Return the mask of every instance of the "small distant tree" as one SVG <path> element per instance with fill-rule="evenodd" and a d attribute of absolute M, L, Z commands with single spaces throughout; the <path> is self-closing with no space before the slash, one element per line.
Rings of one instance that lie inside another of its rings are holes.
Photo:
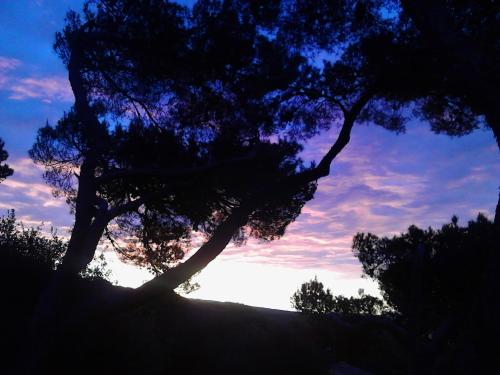
<path fill-rule="evenodd" d="M 313 279 L 300 285 L 302 286 L 292 295 L 291 300 L 292 306 L 297 310 L 303 312 L 317 314 L 323 314 L 332 311 L 333 305 L 333 297 L 329 289 L 325 289 L 323 284 L 317 280 L 316 275 Z"/>
<path fill-rule="evenodd" d="M 331 293 L 330 289 L 325 289 L 322 283 L 318 281 L 316 275 L 313 279 L 300 285 L 302 286 L 292 295 L 291 300 L 292 306 L 297 310 L 303 312 L 317 314 L 324 314 L 330 312 L 334 312 L 342 314 L 363 314 L 378 315 L 388 310 L 388 308 L 382 299 L 373 296 L 367 295 L 360 289 L 359 293 L 359 297 L 347 297 L 340 295 L 334 297 Z"/>
<path fill-rule="evenodd" d="M 13 169 L 10 168 L 8 164 L 2 163 L 8 158 L 8 154 L 7 152 L 4 148 L 4 142 L 1 138 L 0 141 L 0 182 L 1 182 L 13 174 Z"/>

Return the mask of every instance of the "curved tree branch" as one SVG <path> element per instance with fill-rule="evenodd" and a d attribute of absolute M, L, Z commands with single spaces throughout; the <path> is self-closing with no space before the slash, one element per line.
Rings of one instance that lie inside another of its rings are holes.
<path fill-rule="evenodd" d="M 185 281 L 204 268 L 224 250 L 236 232 L 247 223 L 249 217 L 259 203 L 268 195 L 276 192 L 284 186 L 307 184 L 329 175 L 331 163 L 349 142 L 351 130 L 356 119 L 363 108 L 373 95 L 371 91 L 366 91 L 357 101 L 345 117 L 343 125 L 336 141 L 321 161 L 316 168 L 293 176 L 288 177 L 272 186 L 265 186 L 261 191 L 253 193 L 253 198 L 249 199 L 233 210 L 229 216 L 214 232 L 211 237 L 196 253 L 183 263 L 146 283 L 139 287 L 138 291 L 143 297 L 154 296 L 166 290 L 173 290 Z"/>
<path fill-rule="evenodd" d="M 338 136 L 335 142 L 324 156 L 316 167 L 293 176 L 288 177 L 280 183 L 280 186 L 292 184 L 304 184 L 315 181 L 321 178 L 329 175 L 331 163 L 350 141 L 350 135 L 354 124 L 358 116 L 364 107 L 375 94 L 370 90 L 368 90 L 361 95 L 344 117 L 344 121 Z"/>
<path fill-rule="evenodd" d="M 238 230 L 247 223 L 250 215 L 255 208 L 255 202 L 250 200 L 242 203 L 239 207 L 235 208 L 222 224 L 220 224 L 214 232 L 209 240 L 199 248 L 200 249 L 188 259 L 174 268 L 156 277 L 138 288 L 138 292 L 153 296 L 165 290 L 172 290 L 190 278 L 195 274 L 204 268 L 224 250 L 236 232 Z"/>

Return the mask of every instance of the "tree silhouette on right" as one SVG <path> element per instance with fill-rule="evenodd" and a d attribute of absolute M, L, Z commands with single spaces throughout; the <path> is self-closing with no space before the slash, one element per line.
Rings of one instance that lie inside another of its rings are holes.
<path fill-rule="evenodd" d="M 487 352 L 489 344 L 486 331 L 481 318 L 483 280 L 486 274 L 487 264 L 483 261 L 490 251 L 500 251 L 495 246 L 495 238 L 496 234 L 494 224 L 480 213 L 475 220 L 469 221 L 466 227 L 459 226 L 457 217 L 453 217 L 450 223 L 444 225 L 439 229 L 422 229 L 411 225 L 406 232 L 391 238 L 377 236 L 370 233 L 358 233 L 353 240 L 353 251 L 362 264 L 364 274 L 377 281 L 384 298 L 391 307 L 401 315 L 400 323 L 414 333 L 420 342 L 427 344 L 428 352 L 434 355 L 436 373 L 459 373 L 447 366 L 465 366 L 461 371 L 471 371 L 478 362 L 484 360 L 483 353 Z"/>
<path fill-rule="evenodd" d="M 498 41 L 500 26 L 498 3 L 489 1 L 428 0 L 422 1 L 399 0 L 351 1 L 315 1 L 289 0 L 290 11 L 283 21 L 290 42 L 314 50 L 333 54 L 335 63 L 326 63 L 319 90 L 313 85 L 310 95 L 326 98 L 331 87 L 328 78 L 334 76 L 336 71 L 333 67 L 347 66 L 352 69 L 350 84 L 351 89 L 357 86 L 357 80 L 369 81 L 374 96 L 361 115 L 367 115 L 370 121 L 383 124 L 387 127 L 404 131 L 404 118 L 409 116 L 429 122 L 434 132 L 457 136 L 465 135 L 481 127 L 492 130 L 500 148 L 500 119 L 498 103 L 500 80 L 498 67 L 500 54 Z M 496 230 L 495 244 L 482 259 L 485 265 L 481 279 L 482 286 L 478 292 L 481 296 L 481 307 L 479 313 L 483 326 L 484 335 L 495 341 L 500 334 L 500 288 L 500 253 L 493 250 L 500 247 L 500 195 L 498 195 L 494 222 Z M 490 346 L 486 348 L 492 359 L 495 355 Z M 348 58 L 355 50 L 358 54 L 355 60 Z"/>

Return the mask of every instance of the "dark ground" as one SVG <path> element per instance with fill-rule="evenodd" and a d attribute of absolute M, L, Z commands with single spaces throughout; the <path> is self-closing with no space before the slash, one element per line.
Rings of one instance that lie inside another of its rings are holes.
<path fill-rule="evenodd" d="M 351 322 L 333 317 L 312 317 L 299 313 L 251 307 L 238 304 L 186 299 L 172 293 L 122 310 L 95 314 L 90 318 L 75 318 L 54 331 L 55 343 L 43 373 L 84 374 L 332 374 L 336 364 L 344 368 L 346 363 L 374 374 L 404 374 L 407 366 L 405 343 L 375 319 L 368 324 L 351 317 Z M 4 299 L 2 311 L 3 332 L 0 345 L 3 373 L 16 373 L 19 364 L 26 360 L 31 346 L 29 330 L 32 312 L 37 302 L 39 293 L 50 276 L 50 272 L 27 262 L 14 262 L 1 264 L 0 286 Z M 79 316 L 79 306 L 93 304 L 98 306 L 131 293 L 130 289 L 113 286 L 102 280 L 80 280 L 75 285 L 73 306 L 70 310 L 73 317 Z"/>

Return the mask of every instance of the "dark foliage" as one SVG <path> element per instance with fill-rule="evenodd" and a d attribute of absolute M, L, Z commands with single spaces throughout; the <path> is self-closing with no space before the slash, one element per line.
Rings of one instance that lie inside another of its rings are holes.
<path fill-rule="evenodd" d="M 293 308 L 299 311 L 312 314 L 324 314 L 332 312 L 348 315 L 364 314 L 373 315 L 377 315 L 387 311 L 384 301 L 376 297 L 360 293 L 359 297 L 332 296 L 330 289 L 324 289 L 324 285 L 315 278 L 302 284 L 300 288 L 295 292 L 291 298 L 291 303 Z"/>
<path fill-rule="evenodd" d="M 67 249 L 67 241 L 57 235 L 56 229 L 51 228 L 51 232 L 45 235 L 42 231 L 42 227 L 29 228 L 25 228 L 23 224 L 16 222 L 15 210 L 8 210 L 7 215 L 0 218 L 0 248 L 2 258 L 5 263 L 13 262 L 11 266 L 16 269 L 16 262 L 27 263 L 32 263 L 34 267 L 49 270 L 55 270 L 60 263 Z M 112 274 L 102 253 L 86 269 L 82 271 L 80 275 L 85 278 L 96 279 L 108 279 Z"/>
<path fill-rule="evenodd" d="M 404 117 L 401 112 L 403 106 L 408 117 L 412 109 L 416 116 L 429 121 L 433 131 L 454 136 L 467 134 L 485 124 L 493 129 L 498 142 L 499 136 L 499 112 L 495 102 L 499 95 L 498 55 L 499 6 L 489 1 L 406 1 L 381 0 L 331 1 L 311 1 L 292 0 L 286 1 L 288 12 L 284 17 L 283 38 L 302 48 L 308 49 L 316 56 L 329 55 L 318 80 L 327 87 L 315 93 L 320 97 L 328 98 L 328 88 L 332 86 L 328 72 L 332 66 L 350 73 L 351 79 L 346 85 L 349 91 L 358 89 L 361 82 L 368 84 L 379 101 L 364 113 L 370 120 L 392 129 L 402 129 Z"/>
<path fill-rule="evenodd" d="M 339 313 L 346 315 L 357 315 L 361 314 L 374 315 L 379 315 L 387 311 L 387 307 L 382 299 L 369 295 L 362 295 L 358 297 L 351 297 L 337 296 L 333 298 L 333 302 L 331 312 Z"/>
<path fill-rule="evenodd" d="M 0 141 L 0 182 L 2 182 L 6 178 L 12 175 L 14 171 L 10 168 L 8 164 L 3 163 L 8 158 L 8 154 L 6 150 L 4 148 L 4 142 L 1 138 Z"/>
<path fill-rule="evenodd" d="M 317 280 L 317 276 L 315 278 L 302 284 L 299 290 L 297 290 L 291 298 L 292 305 L 296 310 L 307 313 L 320 314 L 324 314 L 332 311 L 333 305 L 333 297 L 329 289 L 325 290 L 323 284 Z"/>
<path fill-rule="evenodd" d="M 490 321 L 481 318 L 485 312 L 485 307 L 494 306 L 493 296 L 484 294 L 484 284 L 490 264 L 488 255 L 499 250 L 496 244 L 497 234 L 494 224 L 480 213 L 476 220 L 469 221 L 468 226 L 460 227 L 457 218 L 453 217 L 451 222 L 437 231 L 430 228 L 424 230 L 412 225 L 406 233 L 390 238 L 361 233 L 354 236 L 353 251 L 362 263 L 365 274 L 378 281 L 385 299 L 400 315 L 400 322 L 410 330 L 415 341 L 414 362 L 413 368 L 438 373 L 460 373 L 483 372 L 485 368 L 493 366 L 490 343 L 496 329 Z"/>
<path fill-rule="evenodd" d="M 389 305 L 406 317 L 412 316 L 416 309 L 415 303 L 418 303 L 422 319 L 422 330 L 428 333 L 436 329 L 445 318 L 458 314 L 470 314 L 478 308 L 478 299 L 485 268 L 485 256 L 494 245 L 495 233 L 493 223 L 480 214 L 476 220 L 470 221 L 466 227 L 460 227 L 456 217 L 437 231 L 431 228 L 424 230 L 412 225 L 406 233 L 390 238 L 384 237 L 380 238 L 372 234 L 359 233 L 353 239 L 353 251 L 362 263 L 365 274 L 378 281 L 381 290 Z M 421 289 L 419 301 L 415 301 L 415 288 Z M 422 254 L 416 249 L 422 245 Z"/>
<path fill-rule="evenodd" d="M 412 34 L 414 43 L 418 45 L 424 64 L 420 65 L 414 74 L 418 77 L 433 77 L 432 81 L 428 80 L 423 88 L 427 95 L 423 95 L 420 108 L 420 114 L 431 122 L 433 130 L 453 135 L 466 133 L 484 123 L 491 127 L 498 142 L 500 142 L 500 115 L 496 102 L 499 95 L 500 77 L 498 72 L 499 54 L 498 40 L 500 27 L 498 16 L 499 6 L 496 2 L 486 1 L 425 1 L 417 3 L 405 0 L 401 0 L 402 13 Z"/>
<path fill-rule="evenodd" d="M 60 262 L 66 250 L 67 246 L 66 242 L 57 236 L 56 231 L 51 231 L 49 238 L 43 235 L 40 228 L 25 228 L 22 223 L 16 223 L 15 210 L 8 210 L 7 215 L 0 218 L 0 247 L 3 253 L 8 252 L 10 256 L 18 256 L 26 258 L 39 265 L 51 269 L 55 269 Z"/>

